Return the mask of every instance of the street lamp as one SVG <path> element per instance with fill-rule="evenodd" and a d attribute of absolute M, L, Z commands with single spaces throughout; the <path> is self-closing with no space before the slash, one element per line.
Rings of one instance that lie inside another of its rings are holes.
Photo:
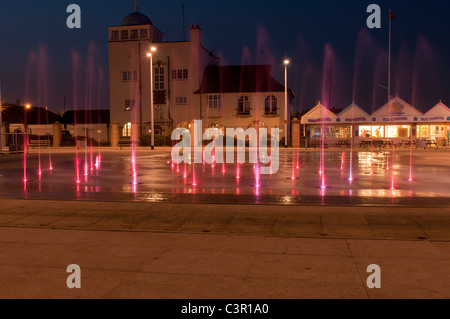
<path fill-rule="evenodd" d="M 28 150 L 28 136 L 27 119 L 27 110 L 29 110 L 31 109 L 31 105 L 30 104 L 26 104 L 25 106 L 24 115 L 24 128 L 26 141 L 25 145 L 27 152 Z"/>
<path fill-rule="evenodd" d="M 153 52 L 156 52 L 156 48 L 151 46 L 150 51 L 147 55 L 150 59 L 150 97 L 151 117 L 151 150 L 154 150 L 154 115 L 153 96 Z"/>
<path fill-rule="evenodd" d="M 290 63 L 291 62 L 287 59 L 284 60 L 285 70 L 285 146 L 287 149 L 288 145 L 288 126 L 289 122 L 288 115 L 288 96 L 287 77 L 287 67 Z"/>
<path fill-rule="evenodd" d="M 3 154 L 3 125 L 2 110 L 1 93 L 0 95 L 0 154 Z"/>

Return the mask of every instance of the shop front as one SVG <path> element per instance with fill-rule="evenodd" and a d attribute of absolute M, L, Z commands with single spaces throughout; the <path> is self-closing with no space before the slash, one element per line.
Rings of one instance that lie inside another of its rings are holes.
<path fill-rule="evenodd" d="M 384 145 L 388 143 L 394 145 L 410 145 L 418 140 L 427 141 L 431 144 L 435 143 L 439 146 L 448 146 L 450 139 L 450 109 L 441 102 L 424 115 L 419 111 L 397 96 L 388 103 L 370 115 L 359 107 L 353 104 L 337 115 L 319 103 L 316 107 L 302 117 L 301 122 L 303 126 L 304 136 L 308 138 L 311 145 L 324 137 L 328 145 L 355 145 L 376 142 Z"/>
<path fill-rule="evenodd" d="M 450 136 L 450 109 L 441 102 L 440 102 L 424 115 L 416 119 L 418 123 L 417 126 L 417 138 L 419 139 L 430 140 L 435 142 L 441 146 L 449 146 Z"/>

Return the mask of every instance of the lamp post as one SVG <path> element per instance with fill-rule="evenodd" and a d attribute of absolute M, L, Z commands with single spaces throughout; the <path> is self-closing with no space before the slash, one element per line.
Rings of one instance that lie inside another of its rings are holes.
<path fill-rule="evenodd" d="M 27 153 L 28 151 L 28 136 L 27 119 L 27 110 L 29 110 L 31 109 L 31 105 L 30 104 L 26 104 L 25 106 L 24 117 L 24 123 L 25 139 L 25 143 L 24 148 L 25 146 Z"/>
<path fill-rule="evenodd" d="M 3 125 L 2 110 L 1 93 L 0 95 L 0 154 L 3 154 Z"/>
<path fill-rule="evenodd" d="M 288 115 L 288 96 L 287 77 L 287 67 L 290 63 L 291 62 L 287 59 L 284 60 L 285 70 L 285 146 L 287 149 L 288 145 L 288 127 L 289 122 Z"/>
<path fill-rule="evenodd" d="M 153 52 L 157 52 L 155 47 L 151 47 L 150 51 L 147 55 L 150 59 L 150 98 L 151 118 L 151 150 L 154 150 L 154 114 L 153 95 L 154 95 L 153 90 Z"/>

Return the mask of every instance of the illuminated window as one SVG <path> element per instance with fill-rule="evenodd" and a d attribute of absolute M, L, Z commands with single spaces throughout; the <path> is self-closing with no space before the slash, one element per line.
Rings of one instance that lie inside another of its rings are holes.
<path fill-rule="evenodd" d="M 138 31 L 137 29 L 133 29 L 132 31 L 131 29 L 131 34 L 130 38 L 133 39 L 137 39 L 138 37 Z"/>
<path fill-rule="evenodd" d="M 131 137 L 131 122 L 127 123 L 126 123 L 123 128 L 122 132 L 122 136 L 125 137 Z"/>
<path fill-rule="evenodd" d="M 134 109 L 135 104 L 135 100 L 125 100 L 125 111 L 130 111 Z"/>

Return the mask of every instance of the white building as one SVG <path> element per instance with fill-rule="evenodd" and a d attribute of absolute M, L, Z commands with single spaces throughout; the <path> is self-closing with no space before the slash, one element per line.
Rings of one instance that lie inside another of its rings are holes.
<path fill-rule="evenodd" d="M 157 48 L 153 55 L 154 115 L 156 135 L 170 135 L 175 127 L 187 127 L 194 120 L 203 120 L 204 128 L 212 126 L 225 127 L 248 127 L 256 124 L 269 128 L 279 127 L 284 137 L 284 86 L 272 78 L 270 66 L 219 66 L 219 59 L 201 45 L 201 30 L 198 25 L 190 27 L 190 41 L 163 42 L 163 33 L 154 26 L 148 17 L 136 11 L 126 16 L 119 27 L 109 27 L 110 76 L 110 100 L 111 122 L 120 122 L 121 137 L 131 137 L 134 131 L 137 136 L 150 133 L 151 114 L 150 101 L 150 59 L 147 55 L 152 47 Z M 292 91 L 288 91 L 291 98 L 294 96 Z"/>

